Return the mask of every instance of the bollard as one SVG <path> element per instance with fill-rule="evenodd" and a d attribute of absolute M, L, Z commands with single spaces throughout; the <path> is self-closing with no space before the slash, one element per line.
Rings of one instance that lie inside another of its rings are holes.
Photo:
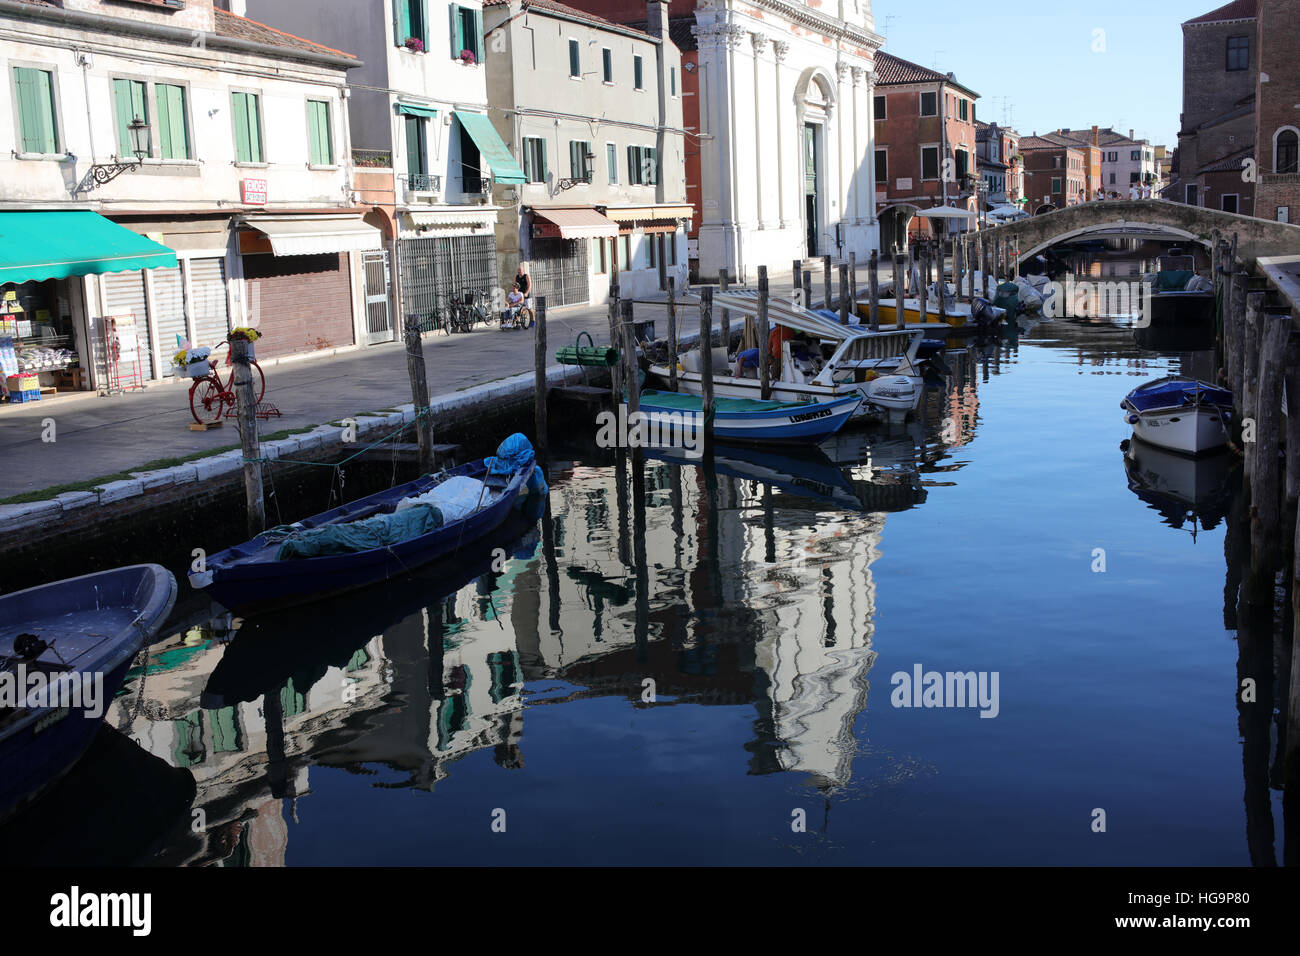
<path fill-rule="evenodd" d="M 259 438 L 257 433 L 256 400 L 248 352 L 249 342 L 245 339 L 236 339 L 230 342 L 230 356 L 235 369 L 233 378 L 237 401 L 237 417 L 241 440 L 248 530 L 250 539 L 266 530 Z"/>

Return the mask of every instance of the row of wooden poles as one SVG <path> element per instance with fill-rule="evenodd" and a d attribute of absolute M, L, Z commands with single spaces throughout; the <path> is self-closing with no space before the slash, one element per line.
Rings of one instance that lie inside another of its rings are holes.
<path fill-rule="evenodd" d="M 1243 654 L 1243 658 L 1266 661 L 1268 673 L 1240 674 L 1241 680 L 1252 679 L 1261 690 L 1258 708 L 1272 703 L 1272 642 L 1274 597 L 1278 569 L 1289 559 L 1292 636 L 1290 673 L 1280 675 L 1288 687 L 1285 760 L 1288 784 L 1300 787 L 1300 655 L 1294 652 L 1295 635 L 1300 634 L 1300 528 L 1296 510 L 1300 497 L 1300 339 L 1295 334 L 1291 306 L 1271 303 L 1266 279 L 1252 275 L 1237 262 L 1237 234 L 1229 242 L 1216 230 L 1213 235 L 1212 262 L 1217 294 L 1221 297 L 1220 376 L 1232 391 L 1240 425 L 1240 451 L 1242 456 L 1244 516 L 1224 544 L 1230 583 L 1238 582 L 1238 636 L 1244 647 L 1268 637 L 1269 655 Z"/>
<path fill-rule="evenodd" d="M 639 382 L 633 300 L 621 298 L 617 266 L 611 273 L 608 311 L 610 346 L 620 350 L 620 364 L 611 369 L 611 397 L 615 406 L 621 402 L 625 391 L 630 413 L 639 410 Z M 995 240 L 983 234 L 955 239 L 953 274 L 959 298 L 964 288 L 968 301 L 977 297 L 976 268 L 982 276 L 1015 273 L 1015 247 L 1009 238 Z M 701 392 L 706 453 L 712 449 L 714 396 L 713 367 L 713 286 L 698 288 Z M 850 252 L 846 261 L 838 263 L 838 298 L 834 294 L 833 276 L 835 264 L 829 255 L 822 257 L 823 288 L 822 307 L 838 309 L 840 323 L 848 326 L 855 311 L 858 286 L 856 253 Z M 761 398 L 770 400 L 772 387 L 768 339 L 770 331 L 769 309 L 771 292 L 767 265 L 758 266 L 758 304 L 755 318 Z M 547 429 L 547 346 L 545 297 L 538 297 L 535 344 L 536 424 L 539 443 L 545 444 Z M 926 316 L 928 292 L 936 268 L 940 283 L 946 283 L 946 262 L 943 242 L 920 244 L 918 259 L 920 283 L 912 291 L 918 296 L 920 315 Z M 669 391 L 677 391 L 679 342 L 678 301 L 675 277 L 668 276 L 666 302 Z M 901 300 L 906 297 L 914 263 L 912 254 L 899 252 L 892 256 L 897 329 L 906 328 L 906 316 Z M 873 249 L 868 261 L 868 328 L 879 332 L 880 255 Z M 792 302 L 801 297 L 804 307 L 813 307 L 813 273 L 800 258 L 792 263 Z M 730 309 L 719 309 L 719 343 L 729 349 L 731 338 Z M 718 275 L 717 292 L 727 293 L 730 280 L 725 270 Z M 940 320 L 947 316 L 945 296 L 938 296 Z"/>

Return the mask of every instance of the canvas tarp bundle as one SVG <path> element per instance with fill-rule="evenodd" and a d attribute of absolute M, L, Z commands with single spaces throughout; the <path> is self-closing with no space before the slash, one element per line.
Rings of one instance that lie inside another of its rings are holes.
<path fill-rule="evenodd" d="M 289 560 L 351 553 L 395 545 L 435 530 L 443 525 L 443 516 L 437 508 L 429 505 L 420 505 L 358 521 L 326 526 L 301 532 L 286 540 L 277 554 L 277 560 Z"/>

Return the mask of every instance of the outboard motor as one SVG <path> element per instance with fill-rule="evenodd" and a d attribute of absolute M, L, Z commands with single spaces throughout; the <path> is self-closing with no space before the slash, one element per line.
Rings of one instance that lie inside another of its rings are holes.
<path fill-rule="evenodd" d="M 977 297 L 973 301 L 971 307 L 971 317 L 976 326 L 982 331 L 993 330 L 1000 322 L 1006 311 L 995 306 L 985 298 Z"/>

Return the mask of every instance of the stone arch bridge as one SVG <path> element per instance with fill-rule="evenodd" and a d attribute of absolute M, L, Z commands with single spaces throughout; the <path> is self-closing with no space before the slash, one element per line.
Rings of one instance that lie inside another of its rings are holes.
<path fill-rule="evenodd" d="M 997 242 L 1007 239 L 1018 242 L 1021 262 L 1055 244 L 1119 230 L 1142 230 L 1210 248 L 1214 229 L 1230 241 L 1234 233 L 1238 236 L 1238 258 L 1248 262 L 1264 256 L 1300 255 L 1300 225 L 1286 224 L 1163 200 L 1151 199 L 1090 201 L 981 231 L 978 235 Z"/>

